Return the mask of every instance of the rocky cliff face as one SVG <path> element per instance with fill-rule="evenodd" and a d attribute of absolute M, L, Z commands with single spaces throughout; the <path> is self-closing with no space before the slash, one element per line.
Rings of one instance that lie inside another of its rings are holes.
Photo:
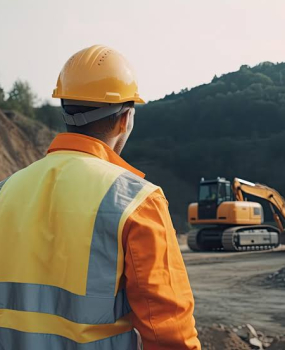
<path fill-rule="evenodd" d="M 39 122 L 30 119 L 12 111 L 0 111 L 0 181 L 17 171 L 27 166 L 33 162 L 43 157 L 51 141 L 55 135 L 54 131 L 49 130 L 46 126 Z"/>

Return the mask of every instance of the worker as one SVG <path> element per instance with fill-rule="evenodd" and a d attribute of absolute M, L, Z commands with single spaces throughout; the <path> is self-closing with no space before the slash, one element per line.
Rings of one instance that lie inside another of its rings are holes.
<path fill-rule="evenodd" d="M 133 350 L 140 348 L 139 341 L 140 336 L 144 350 L 200 349 L 193 314 L 194 302 L 188 278 L 169 213 L 166 199 L 160 188 L 143 179 L 145 175 L 128 164 L 119 156 L 133 128 L 135 110 L 134 103 L 144 103 L 139 95 L 133 70 L 124 57 L 108 47 L 95 45 L 78 52 L 69 59 L 60 74 L 52 97 L 60 99 L 67 132 L 58 134 L 52 142 L 44 158 L 17 172 L 0 184 L 0 348 L 4 350 Z"/>

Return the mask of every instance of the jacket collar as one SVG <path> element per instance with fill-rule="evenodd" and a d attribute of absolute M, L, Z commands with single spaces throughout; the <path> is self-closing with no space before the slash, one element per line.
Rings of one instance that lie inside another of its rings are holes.
<path fill-rule="evenodd" d="M 100 140 L 95 138 L 80 134 L 74 133 L 59 133 L 54 139 L 49 147 L 47 153 L 49 153 L 61 150 L 69 150 L 82 152 L 90 154 L 114 164 L 124 168 L 129 171 L 143 178 L 145 177 L 145 174 L 130 165 L 125 161 L 106 144 Z"/>

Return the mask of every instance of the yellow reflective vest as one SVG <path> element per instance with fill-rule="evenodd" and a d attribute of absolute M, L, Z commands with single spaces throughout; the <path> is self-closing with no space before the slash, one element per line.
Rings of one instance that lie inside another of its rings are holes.
<path fill-rule="evenodd" d="M 122 230 L 127 219 L 136 209 L 157 187 L 120 167 L 86 153 L 73 151 L 56 151 L 11 176 L 0 184 L 0 348 L 6 350 L 131 350 L 136 349 L 136 336 L 130 321 L 131 312 L 122 280 L 124 265 L 124 254 L 122 244 Z"/>

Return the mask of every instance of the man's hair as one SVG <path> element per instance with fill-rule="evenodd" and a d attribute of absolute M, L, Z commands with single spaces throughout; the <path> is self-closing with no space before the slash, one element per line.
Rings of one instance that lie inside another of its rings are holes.
<path fill-rule="evenodd" d="M 68 132 L 85 134 L 89 135 L 91 129 L 94 134 L 105 136 L 113 130 L 121 114 L 122 113 L 118 112 L 102 119 L 80 126 L 70 125 L 66 124 L 66 128 Z M 73 115 L 79 113 L 83 113 L 91 111 L 101 107 L 94 107 L 79 105 L 66 105 L 65 106 L 63 102 L 62 107 L 67 114 Z M 134 107 L 134 101 L 124 102 L 124 107 L 130 107 L 130 108 Z"/>

